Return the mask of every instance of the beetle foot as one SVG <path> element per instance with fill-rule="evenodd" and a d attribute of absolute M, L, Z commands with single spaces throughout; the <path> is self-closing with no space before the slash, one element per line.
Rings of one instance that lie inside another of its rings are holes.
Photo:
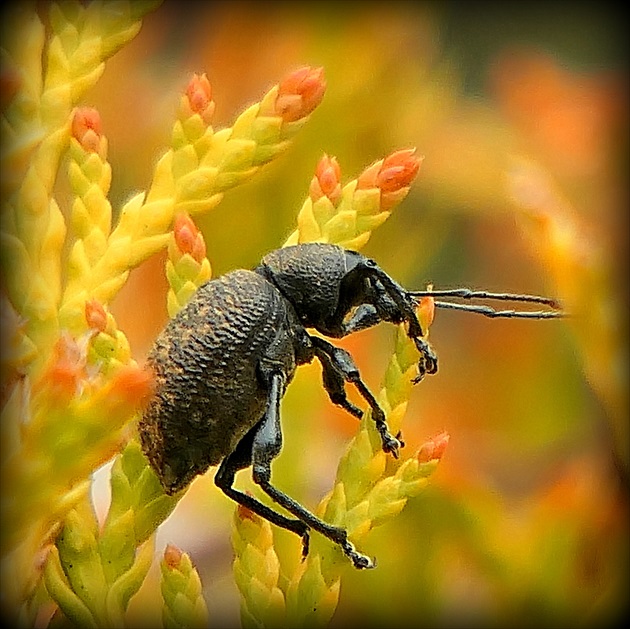
<path fill-rule="evenodd" d="M 385 452 L 391 454 L 396 460 L 399 456 L 399 449 L 405 446 L 404 442 L 400 438 L 401 434 L 400 430 L 395 438 L 387 429 L 386 425 L 381 426 L 379 426 L 379 430 L 381 437 L 383 449 Z"/>
<path fill-rule="evenodd" d="M 305 529 L 301 536 L 302 544 L 302 562 L 306 559 L 309 553 L 310 545 L 310 540 L 309 529 L 305 527 Z"/>
<path fill-rule="evenodd" d="M 343 551 L 352 562 L 355 568 L 360 569 L 372 569 L 376 567 L 376 561 L 361 553 L 359 553 L 351 542 L 345 540 L 341 545 Z"/>
<path fill-rule="evenodd" d="M 418 375 L 411 381 L 414 385 L 419 383 L 427 374 L 431 375 L 436 373 L 438 369 L 438 358 L 434 351 L 425 339 L 418 337 L 414 337 L 413 340 L 420 354 L 418 362 Z"/>

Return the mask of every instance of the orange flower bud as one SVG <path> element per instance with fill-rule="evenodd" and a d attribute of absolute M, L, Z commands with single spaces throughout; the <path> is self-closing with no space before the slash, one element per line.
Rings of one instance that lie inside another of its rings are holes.
<path fill-rule="evenodd" d="M 288 75 L 279 85 L 278 95 L 275 104 L 276 113 L 280 115 L 285 122 L 293 122 L 305 117 L 313 111 L 322 101 L 326 86 L 323 76 L 323 68 L 313 68 L 305 66 Z"/>
<path fill-rule="evenodd" d="M 85 317 L 88 324 L 89 328 L 98 332 L 104 332 L 107 326 L 107 315 L 103 306 L 97 299 L 92 299 L 85 302 Z"/>
<path fill-rule="evenodd" d="M 317 165 L 315 175 L 310 183 L 309 194 L 313 202 L 324 196 L 328 197 L 335 206 L 341 197 L 341 188 L 340 179 L 341 173 L 339 165 L 335 157 L 330 157 L 324 154 Z"/>
<path fill-rule="evenodd" d="M 395 152 L 383 160 L 378 161 L 366 169 L 358 178 L 357 189 L 379 188 L 381 192 L 381 210 L 387 211 L 402 199 L 407 194 L 409 186 L 419 170 L 422 159 L 415 155 L 415 149 L 407 149 Z"/>
<path fill-rule="evenodd" d="M 191 113 L 200 115 L 206 123 L 209 123 L 214 111 L 214 103 L 212 100 L 212 92 L 210 83 L 205 73 L 200 76 L 195 73 L 189 83 L 186 89 L 186 95 Z"/>
<path fill-rule="evenodd" d="M 85 367 L 86 363 L 86 355 L 85 348 L 81 348 L 75 339 L 67 332 L 63 330 L 53 349 L 53 356 L 49 367 L 39 384 L 51 391 L 51 397 L 61 401 L 70 399 L 81 392 L 82 381 L 86 379 Z"/>
<path fill-rule="evenodd" d="M 101 120 L 99 112 L 95 108 L 82 107 L 75 109 L 72 125 L 72 134 L 86 151 L 96 153 L 100 147 L 100 141 L 102 132 L 101 127 Z"/>
<path fill-rule="evenodd" d="M 444 453 L 449 442 L 450 436 L 445 430 L 430 439 L 422 445 L 416 456 L 417 460 L 421 463 L 425 463 L 434 460 L 440 460 Z"/>
<path fill-rule="evenodd" d="M 167 567 L 173 570 L 175 570 L 179 568 L 183 553 L 177 546 L 168 543 L 164 551 L 164 560 Z"/>
<path fill-rule="evenodd" d="M 123 409 L 133 408 L 134 409 L 142 407 L 148 401 L 154 390 L 155 373 L 149 368 L 141 368 L 133 364 L 121 366 L 113 377 L 99 392 L 113 412 L 123 412 Z"/>
<path fill-rule="evenodd" d="M 181 253 L 191 255 L 197 262 L 201 262 L 206 256 L 206 248 L 203 236 L 187 213 L 181 213 L 176 218 L 174 223 L 173 230 L 176 245 Z"/>
<path fill-rule="evenodd" d="M 369 167 L 362 173 L 358 179 L 358 189 L 364 189 L 378 187 L 385 193 L 397 191 L 404 187 L 408 187 L 417 174 L 421 163 L 422 159 L 415 156 L 415 149 L 407 149 L 398 151 L 379 161 Z"/>
<path fill-rule="evenodd" d="M 417 308 L 417 315 L 423 330 L 426 332 L 433 322 L 435 314 L 435 301 L 433 297 L 427 296 L 420 298 Z M 433 290 L 433 285 L 427 285 L 427 290 Z"/>

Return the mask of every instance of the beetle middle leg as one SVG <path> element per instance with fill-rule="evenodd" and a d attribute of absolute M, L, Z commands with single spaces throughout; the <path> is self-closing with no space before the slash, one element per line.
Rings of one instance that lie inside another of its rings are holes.
<path fill-rule="evenodd" d="M 324 376 L 324 386 L 333 402 L 341 406 L 357 417 L 362 417 L 362 412 L 347 400 L 344 388 L 344 381 L 352 383 L 370 406 L 374 422 L 380 435 L 384 451 L 390 453 L 397 459 L 399 448 L 405 444 L 399 439 L 400 434 L 396 437 L 390 434 L 386 421 L 385 414 L 371 392 L 362 380 L 358 370 L 351 356 L 346 350 L 337 347 L 322 338 L 313 336 L 311 340 L 314 348 L 315 354 L 321 362 Z"/>
<path fill-rule="evenodd" d="M 340 546 L 342 550 L 351 561 L 355 567 L 361 569 L 374 567 L 372 560 L 368 557 L 358 552 L 354 546 L 348 539 L 346 530 L 329 524 L 320 519 L 286 494 L 275 487 L 271 484 L 271 462 L 280 452 L 282 441 L 282 437 L 280 421 L 280 402 L 282 397 L 284 378 L 281 373 L 274 373 L 270 378 L 269 396 L 266 412 L 253 437 L 252 454 L 253 479 L 274 501 L 309 527 Z"/>

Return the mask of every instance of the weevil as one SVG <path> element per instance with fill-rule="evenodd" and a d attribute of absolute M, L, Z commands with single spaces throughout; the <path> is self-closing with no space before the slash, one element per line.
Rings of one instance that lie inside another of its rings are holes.
<path fill-rule="evenodd" d="M 322 337 L 339 338 L 384 322 L 402 323 L 419 352 L 418 375 L 413 382 L 437 371 L 438 361 L 414 310 L 421 296 L 496 299 L 544 304 L 552 309 L 535 311 L 496 310 L 484 305 L 435 301 L 437 307 L 462 309 L 493 317 L 553 318 L 563 315 L 555 301 L 544 297 L 459 289 L 436 291 L 407 291 L 373 261 L 359 253 L 330 244 L 312 243 L 282 248 L 269 253 L 254 270 L 236 270 L 205 283 L 158 337 L 147 359 L 155 375 L 156 389 L 139 423 L 139 434 L 144 452 L 168 494 L 177 493 L 212 466 L 219 465 L 214 479 L 217 486 L 230 498 L 278 526 L 302 537 L 304 557 L 308 553 L 309 533 L 313 529 L 338 545 L 356 568 L 372 568 L 375 562 L 355 549 L 345 530 L 323 521 L 271 483 L 271 464 L 282 448 L 280 402 L 299 365 L 318 360 L 322 367 L 323 385 L 331 401 L 359 419 L 364 412 L 347 398 L 345 384 L 352 384 L 369 407 L 385 451 L 397 458 L 402 436 L 389 433 L 384 412 L 364 382 L 350 354 Z M 251 466 L 254 482 L 292 517 L 281 513 L 234 487 L 236 472 Z M 315 329 L 320 335 L 310 334 L 307 329 Z"/>

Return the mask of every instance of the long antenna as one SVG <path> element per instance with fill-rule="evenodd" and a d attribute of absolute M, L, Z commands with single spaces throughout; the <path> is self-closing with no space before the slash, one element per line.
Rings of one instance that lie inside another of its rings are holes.
<path fill-rule="evenodd" d="M 415 291 L 409 291 L 409 295 L 415 298 L 426 297 L 451 297 L 465 299 L 481 299 L 505 301 L 535 303 L 550 306 L 553 310 L 539 311 L 519 311 L 511 309 L 497 310 L 487 305 L 465 304 L 441 301 L 435 301 L 435 306 L 440 308 L 460 310 L 476 313 L 491 318 L 501 317 L 506 318 L 549 319 L 567 317 L 566 313 L 560 310 L 560 305 L 555 299 L 534 295 L 490 292 L 486 291 L 476 291 L 466 288 L 457 288 L 455 289 Z"/>

